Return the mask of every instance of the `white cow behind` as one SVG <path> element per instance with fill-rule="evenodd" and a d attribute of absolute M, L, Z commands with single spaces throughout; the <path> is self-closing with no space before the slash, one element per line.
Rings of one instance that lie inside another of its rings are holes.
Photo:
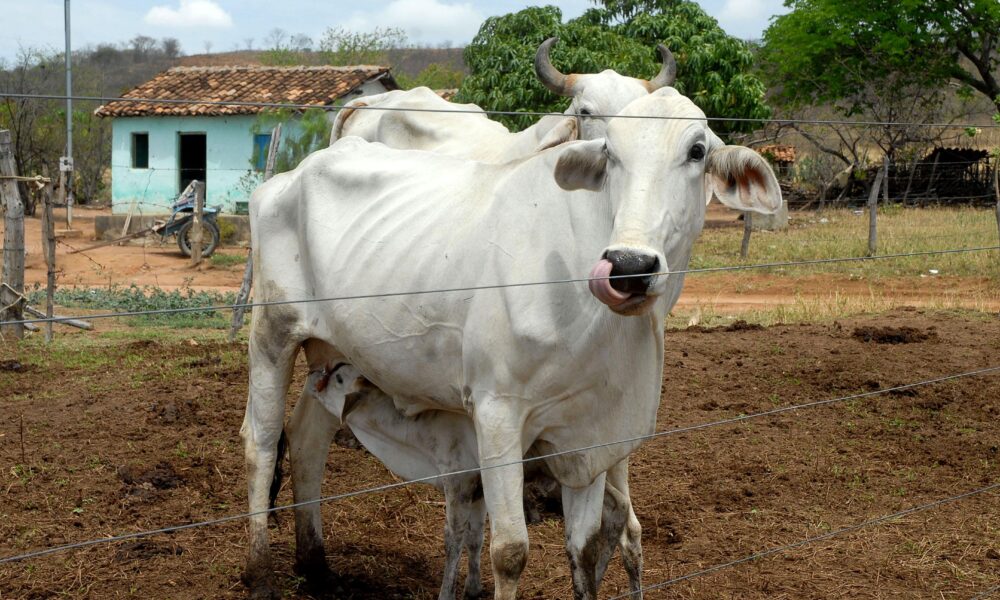
<path fill-rule="evenodd" d="M 482 592 L 480 562 L 486 514 L 479 473 L 474 470 L 479 467 L 476 437 L 472 422 L 465 414 L 446 411 L 426 411 L 414 417 L 403 415 L 396 407 L 393 399 L 366 380 L 353 365 L 341 363 L 323 370 L 310 372 L 303 393 L 316 399 L 336 420 L 327 424 L 325 438 L 332 436 L 334 429 L 342 424 L 348 425 L 368 451 L 380 459 L 394 474 L 407 480 L 421 480 L 448 473 L 472 471 L 427 481 L 445 494 L 448 507 L 445 530 L 445 562 L 439 600 L 454 600 L 462 549 L 468 553 L 468 570 L 462 598 L 479 598 Z M 605 516 L 602 525 L 603 542 L 600 568 L 602 573 L 616 546 L 628 512 L 620 508 L 627 500 L 609 481 L 605 496 Z M 326 448 L 304 448 L 301 437 L 292 437 L 293 454 L 300 458 L 313 450 L 322 456 Z M 321 473 L 296 487 L 300 495 L 307 490 L 318 498 Z M 525 465 L 526 478 L 530 478 L 544 469 L 542 461 L 531 461 Z M 633 562 L 626 561 L 631 579 L 637 565 L 633 558 Z M 641 585 L 637 577 L 631 582 L 637 591 Z"/>
<path fill-rule="evenodd" d="M 602 444 L 601 448 L 545 459 L 562 488 L 567 544 L 576 599 L 596 598 L 600 581 L 601 537 L 607 477 L 640 443 L 609 443 L 653 432 L 662 379 L 663 319 L 680 294 L 685 269 L 711 195 L 739 209 L 773 212 L 782 204 L 777 182 L 767 163 L 751 149 L 724 145 L 710 130 L 701 109 L 669 87 L 634 100 L 608 125 L 606 139 L 564 144 L 520 161 L 494 165 L 421 152 L 401 151 L 349 137 L 307 158 L 296 170 L 275 177 L 257 190 L 250 205 L 258 301 L 268 303 L 376 293 L 560 280 L 592 273 L 589 295 L 579 285 L 563 284 L 321 302 L 265 305 L 254 311 L 250 339 L 250 386 L 243 428 L 251 513 L 247 581 L 255 597 L 273 597 L 266 511 L 292 367 L 301 348 L 313 372 L 341 362 L 353 365 L 410 417 L 432 409 L 466 416 L 474 427 L 484 498 L 492 530 L 490 553 L 497 599 L 512 600 L 527 557 L 528 539 L 522 501 L 523 470 L 519 461 L 531 446 L 543 454 Z M 296 512 L 298 557 L 323 557 L 319 510 Z M 308 427 L 311 415 L 299 414 L 292 422 Z M 309 479 L 292 476 L 295 488 Z M 321 476 L 325 451 L 316 463 Z"/>
<path fill-rule="evenodd" d="M 450 103 L 425 86 L 405 91 L 397 90 L 357 99 L 347 104 L 337 115 L 331 134 L 331 143 L 345 136 L 358 136 L 369 141 L 380 142 L 394 148 L 430 150 L 440 154 L 498 163 L 520 158 L 567 141 L 597 139 L 604 136 L 609 115 L 615 115 L 634 99 L 673 84 L 676 78 L 676 62 L 669 50 L 661 44 L 658 48 L 662 61 L 661 71 L 650 81 L 621 75 L 612 70 L 594 74 L 562 74 L 552 64 L 549 57 L 551 47 L 558 39 L 553 37 L 542 43 L 536 53 L 535 68 L 539 80 L 553 93 L 573 98 L 564 116 L 549 115 L 521 132 L 512 133 L 503 125 L 489 118 L 478 105 Z"/>

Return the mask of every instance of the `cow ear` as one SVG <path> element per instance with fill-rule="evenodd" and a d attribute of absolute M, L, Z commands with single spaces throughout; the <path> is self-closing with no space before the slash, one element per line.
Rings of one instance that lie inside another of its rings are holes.
<path fill-rule="evenodd" d="M 576 141 L 579 137 L 579 131 L 576 117 L 568 117 L 560 120 L 541 140 L 535 150 L 537 152 L 554 147 L 569 141 Z"/>
<path fill-rule="evenodd" d="M 740 210 L 772 214 L 781 208 L 782 200 L 779 184 L 770 166 L 757 152 L 742 146 L 725 145 L 712 151 L 708 154 L 705 178 L 706 203 L 710 202 L 713 195 L 725 205 Z"/>
<path fill-rule="evenodd" d="M 561 152 L 556 165 L 554 174 L 557 184 L 562 188 L 568 191 L 584 189 L 591 191 L 598 191 L 602 189 L 605 181 L 607 166 L 607 155 L 605 151 L 605 142 L 603 138 L 569 145 Z"/>

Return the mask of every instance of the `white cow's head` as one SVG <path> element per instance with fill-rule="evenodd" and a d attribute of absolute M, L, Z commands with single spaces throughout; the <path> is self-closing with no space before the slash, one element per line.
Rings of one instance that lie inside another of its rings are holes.
<path fill-rule="evenodd" d="M 635 100 L 607 125 L 607 138 L 572 144 L 561 153 L 554 172 L 557 183 L 566 190 L 607 191 L 614 216 L 610 240 L 601 256 L 596 257 L 591 277 L 623 277 L 616 279 L 593 279 L 589 287 L 594 296 L 619 314 L 632 315 L 645 314 L 667 290 L 667 275 L 655 275 L 686 264 L 694 241 L 703 226 L 706 203 L 714 196 L 729 207 L 773 214 L 782 204 L 780 189 L 771 168 L 759 154 L 745 147 L 725 145 L 709 128 L 704 114 L 695 104 L 670 87 Z"/>
<path fill-rule="evenodd" d="M 536 53 L 535 62 L 536 74 L 542 84 L 554 93 L 573 98 L 566 114 L 578 115 L 579 139 L 591 140 L 604 137 L 608 121 L 607 115 L 616 115 L 633 100 L 662 88 L 673 85 L 676 78 L 676 62 L 671 52 L 662 43 L 657 47 L 662 59 L 661 71 L 651 80 L 639 79 L 621 75 L 612 70 L 594 74 L 562 74 L 551 64 L 550 49 L 559 38 L 552 37 L 542 43 Z M 599 115 L 594 118 L 587 115 Z"/>

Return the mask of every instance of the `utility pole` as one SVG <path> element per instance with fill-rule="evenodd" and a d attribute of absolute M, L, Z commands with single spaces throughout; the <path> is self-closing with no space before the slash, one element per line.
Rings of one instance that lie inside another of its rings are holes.
<path fill-rule="evenodd" d="M 64 0 L 65 36 L 66 101 L 66 141 L 65 156 L 60 159 L 60 169 L 64 184 L 67 226 L 68 231 L 73 229 L 72 221 L 73 205 L 74 201 L 72 189 L 73 173 L 72 107 L 71 42 L 70 0 Z"/>

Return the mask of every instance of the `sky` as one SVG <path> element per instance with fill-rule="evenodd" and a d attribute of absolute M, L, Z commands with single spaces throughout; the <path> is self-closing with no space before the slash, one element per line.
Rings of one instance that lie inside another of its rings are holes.
<path fill-rule="evenodd" d="M 77 49 L 102 43 L 124 42 L 139 34 L 155 38 L 172 37 L 179 39 L 184 54 L 227 51 L 246 48 L 248 43 L 254 48 L 267 47 L 266 40 L 273 28 L 281 28 L 289 34 L 304 34 L 317 41 L 326 28 L 339 26 L 356 31 L 369 31 L 376 27 L 397 27 L 405 30 L 410 42 L 433 45 L 463 45 L 471 41 L 485 17 L 513 12 L 530 5 L 554 4 L 562 8 L 564 19 L 576 17 L 593 4 L 588 0 L 498 0 L 366 0 L 347 2 L 335 0 L 70 0 L 72 48 Z M 5 27 L 0 40 L 0 58 L 9 62 L 17 56 L 20 48 L 49 48 L 60 50 L 64 47 L 64 0 L 0 0 L 0 9 Z M 783 12 L 782 0 L 702 0 L 698 2 L 730 34 L 743 39 L 759 38 L 772 16 Z"/>

